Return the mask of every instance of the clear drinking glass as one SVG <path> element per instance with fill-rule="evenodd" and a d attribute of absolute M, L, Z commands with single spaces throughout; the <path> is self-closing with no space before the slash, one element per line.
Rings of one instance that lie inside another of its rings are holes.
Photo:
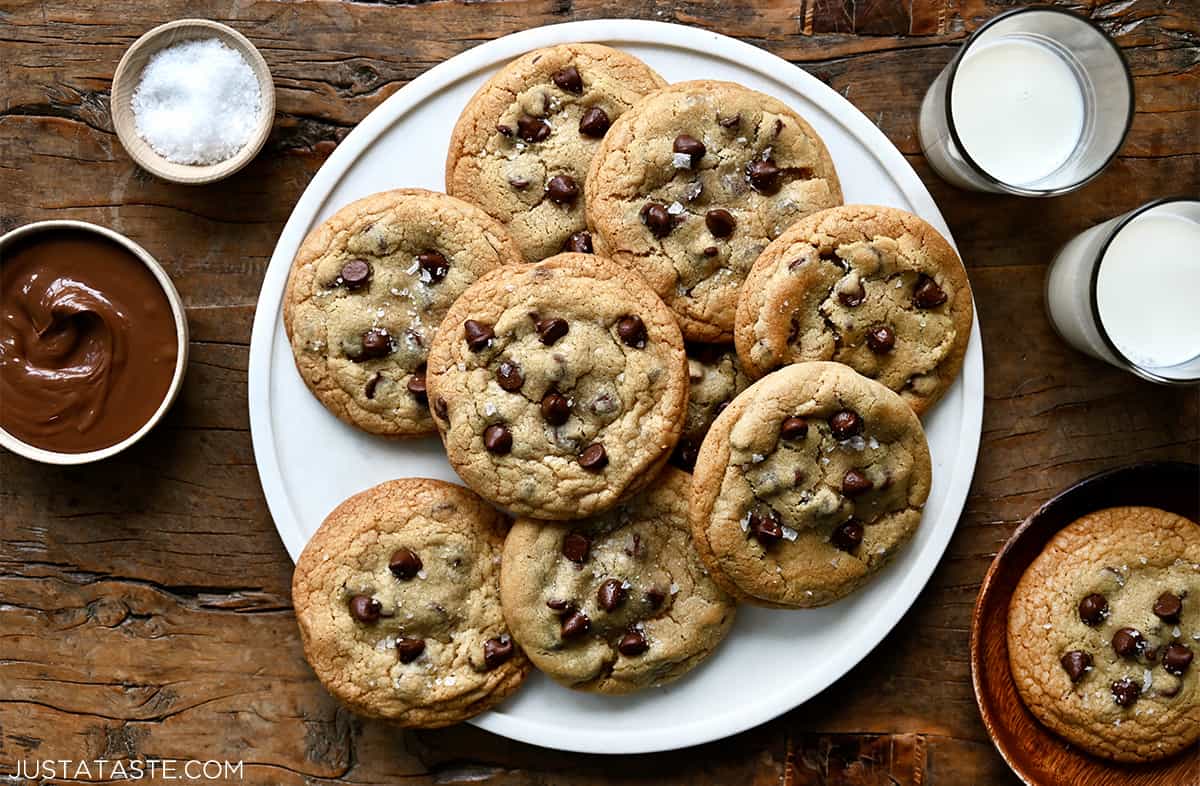
<path fill-rule="evenodd" d="M 1076 349 L 1161 384 L 1194 384 L 1200 382 L 1200 200 L 1192 198 L 1159 199 L 1082 232 L 1062 248 L 1048 269 L 1045 294 L 1049 320 L 1059 335 Z"/>
<path fill-rule="evenodd" d="M 1076 189 L 1100 173 L 1121 147 L 1133 116 L 1133 83 L 1123 56 L 1113 41 L 1087 19 L 1053 8 L 1022 8 L 999 15 L 979 28 L 938 76 L 923 99 L 918 128 L 923 151 L 933 168 L 947 181 L 964 189 L 1029 196 L 1052 196 Z"/>

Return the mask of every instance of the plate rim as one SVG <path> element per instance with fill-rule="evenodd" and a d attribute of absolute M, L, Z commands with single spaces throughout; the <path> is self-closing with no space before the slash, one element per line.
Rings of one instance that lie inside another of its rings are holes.
<path fill-rule="evenodd" d="M 482 43 L 428 69 L 375 108 L 348 134 L 310 180 L 284 226 L 266 269 L 253 321 L 248 367 L 248 404 L 255 463 L 273 525 L 293 561 L 304 545 L 296 531 L 279 526 L 278 520 L 296 521 L 273 450 L 275 438 L 269 415 L 270 375 L 254 371 L 270 367 L 284 286 L 294 251 L 327 199 L 351 165 L 387 129 L 443 85 L 452 84 L 480 70 L 539 47 L 577 41 L 662 45 L 730 61 L 808 97 L 845 128 L 891 177 L 916 214 L 933 224 L 958 250 L 939 208 L 911 165 L 878 127 L 842 95 L 803 69 L 763 49 L 710 30 L 651 20 L 597 19 L 542 26 L 513 33 Z M 890 605 L 895 620 L 864 635 L 859 658 L 846 659 L 828 669 L 829 679 L 822 688 L 779 692 L 768 700 L 670 727 L 635 730 L 589 730 L 587 741 L 574 737 L 558 740 L 559 728 L 506 714 L 501 710 L 488 712 L 467 721 L 483 729 L 525 743 L 578 753 L 629 754 L 667 751 L 705 743 L 745 731 L 797 707 L 837 681 L 873 649 L 896 626 L 918 598 L 944 556 L 964 508 L 975 469 L 982 432 L 984 368 L 977 304 L 963 367 L 955 384 L 963 386 L 963 411 L 954 461 L 948 466 L 946 501 L 941 515 L 954 520 L 929 543 L 930 559 L 919 561 L 900 580 Z"/>

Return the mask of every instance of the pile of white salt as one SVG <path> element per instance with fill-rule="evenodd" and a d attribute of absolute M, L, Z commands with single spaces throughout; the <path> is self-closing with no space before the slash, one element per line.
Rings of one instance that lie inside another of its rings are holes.
<path fill-rule="evenodd" d="M 137 133 L 158 153 L 173 162 L 181 164 L 212 164 L 229 159 L 248 143 L 258 123 L 262 102 L 260 85 L 250 65 L 241 54 L 217 39 L 187 40 L 164 48 L 151 57 L 142 72 L 131 101 Z"/>

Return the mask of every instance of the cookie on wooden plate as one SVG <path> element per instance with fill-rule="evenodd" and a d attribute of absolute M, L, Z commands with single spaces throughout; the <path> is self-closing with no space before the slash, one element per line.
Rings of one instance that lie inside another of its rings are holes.
<path fill-rule="evenodd" d="M 738 293 L 756 258 L 770 241 L 800 217 L 842 203 L 841 187 L 828 151 L 817 133 L 801 116 L 779 100 L 730 82 L 704 80 L 678 83 L 650 95 L 614 123 L 594 159 L 585 188 L 589 225 L 594 229 L 596 249 L 643 276 L 676 313 L 686 338 L 696 341 L 727 342 L 732 340 Z"/>
<path fill-rule="evenodd" d="M 536 261 L 563 251 L 590 252 L 592 243 L 586 231 L 584 185 L 591 159 L 612 122 L 644 95 L 666 84 L 659 75 L 632 55 L 600 44 L 570 43 L 532 51 L 511 62 L 487 81 L 468 102 L 454 129 L 449 146 L 445 178 L 448 193 L 474 202 L 505 224 L 528 260 Z"/>
<path fill-rule="evenodd" d="M 735 335 L 738 354 L 748 374 L 755 378 L 786 364 L 805 360 L 831 360 L 842 363 L 898 392 L 920 416 L 938 400 L 959 374 L 972 328 L 973 300 L 965 269 L 951 245 L 929 223 L 905 211 L 883 206 L 847 205 L 819 212 L 796 223 L 772 242 L 759 257 L 749 275 L 738 306 Z"/>
<path fill-rule="evenodd" d="M 369 196 L 346 205 L 312 231 L 297 250 L 284 296 L 284 324 L 301 378 L 323 405 L 343 421 L 374 434 L 399 437 L 423 436 L 436 432 L 428 407 L 424 375 L 427 352 L 443 316 L 453 302 L 475 279 L 499 266 L 523 262 L 519 252 L 503 228 L 479 208 L 443 194 L 417 189 L 399 189 Z"/>
<path fill-rule="evenodd" d="M 1200 524 L 1166 511 L 1146 506 L 1103 509 L 1082 517 L 1056 534 L 1023 574 L 1012 597 L 1008 619 L 1008 658 L 1021 699 L 1040 722 L 1067 740 L 1096 755 L 1123 762 L 1150 762 L 1195 746 L 1200 737 L 1200 665 L 1193 662 L 1200 649 Z"/>
<path fill-rule="evenodd" d="M 820 606 L 838 600 L 864 584 L 909 541 L 919 524 L 931 484 L 931 459 L 919 419 L 898 395 L 840 363 L 810 362 L 790 365 L 763 378 L 742 392 L 713 423 L 702 445 L 693 475 L 690 514 L 697 549 L 717 582 L 740 600 L 769 607 L 796 608 Z"/>
<path fill-rule="evenodd" d="M 682 429 L 688 393 L 687 363 L 681 334 L 671 312 L 639 277 L 599 256 L 567 253 L 531 265 L 498 269 L 469 288 L 451 308 L 430 352 L 427 378 L 432 406 L 451 464 L 469 486 L 494 504 L 518 516 L 557 520 L 581 518 L 599 513 L 647 485 L 669 457 Z"/>
<path fill-rule="evenodd" d="M 492 707 L 518 688 L 530 665 L 510 636 L 502 615 L 499 594 L 500 555 L 508 521 L 467 489 L 437 480 L 407 479 L 387 482 L 347 499 L 328 516 L 300 555 L 293 578 L 293 599 L 307 659 L 328 691 L 358 714 L 389 719 L 404 726 L 432 728 L 457 723 Z"/>
<path fill-rule="evenodd" d="M 687 515 L 689 476 L 675 469 L 665 469 L 650 488 L 602 515 L 568 524 L 521 519 L 515 523 L 505 543 L 501 577 L 501 596 L 505 615 L 515 640 L 540 670 L 567 687 L 603 693 L 626 693 L 676 680 L 702 662 L 726 636 L 734 621 L 735 601 L 712 581 L 693 546 Z"/>

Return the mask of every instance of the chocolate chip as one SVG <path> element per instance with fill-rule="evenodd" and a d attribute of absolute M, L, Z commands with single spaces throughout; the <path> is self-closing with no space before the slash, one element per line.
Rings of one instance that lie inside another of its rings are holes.
<path fill-rule="evenodd" d="M 576 67 L 572 65 L 555 72 L 551 77 L 554 84 L 564 91 L 570 93 L 578 95 L 583 93 L 583 85 L 581 76 Z"/>
<path fill-rule="evenodd" d="M 525 141 L 531 143 L 544 141 L 551 134 L 551 128 L 548 122 L 542 119 L 529 116 L 523 116 L 517 120 L 517 127 L 519 136 Z"/>
<path fill-rule="evenodd" d="M 408 548 L 402 547 L 394 552 L 389 561 L 389 569 L 396 578 L 403 580 L 410 580 L 416 576 L 423 566 L 422 560 L 415 552 Z"/>
<path fill-rule="evenodd" d="M 864 534 L 864 529 L 862 523 L 852 518 L 837 526 L 831 534 L 831 543 L 837 548 L 847 552 L 852 552 L 861 544 Z"/>
<path fill-rule="evenodd" d="M 1066 652 L 1059 661 L 1063 668 L 1067 673 L 1072 683 L 1078 682 L 1079 680 L 1093 664 L 1092 657 L 1088 653 L 1077 650 Z"/>
<path fill-rule="evenodd" d="M 698 455 L 698 448 L 689 437 L 683 437 L 678 444 L 675 455 L 678 464 L 685 470 L 690 471 L 694 468 Z"/>
<path fill-rule="evenodd" d="M 548 599 L 546 602 L 547 607 L 556 612 L 563 613 L 573 611 L 576 609 L 576 605 L 570 600 L 558 599 Z"/>
<path fill-rule="evenodd" d="M 644 634 L 635 628 L 630 630 L 624 634 L 618 643 L 617 648 L 620 654 L 629 657 L 634 657 L 642 654 L 649 649 L 649 644 Z"/>
<path fill-rule="evenodd" d="M 426 374 L 424 370 L 418 370 L 411 375 L 407 382 L 406 387 L 409 392 L 419 400 L 423 401 L 426 400 L 427 394 Z"/>
<path fill-rule="evenodd" d="M 580 231 L 572 234 L 568 237 L 563 246 L 563 251 L 568 252 L 589 254 L 594 253 L 594 249 L 591 235 L 585 231 Z"/>
<path fill-rule="evenodd" d="M 802 417 L 793 416 L 785 419 L 782 423 L 780 429 L 780 438 L 787 440 L 796 440 L 806 438 L 808 431 L 808 422 Z"/>
<path fill-rule="evenodd" d="M 857 469 L 850 469 L 844 474 L 842 485 L 842 490 L 843 494 L 849 497 L 855 497 L 870 491 L 874 486 L 873 482 L 862 472 Z"/>
<path fill-rule="evenodd" d="M 538 334 L 542 344 L 548 346 L 552 345 L 558 340 L 567 334 L 569 330 L 569 325 L 565 319 L 559 318 L 538 319 L 535 324 L 535 329 Z"/>
<path fill-rule="evenodd" d="M 1118 681 L 1113 682 L 1111 686 L 1111 691 L 1113 696 L 1114 702 L 1120 706 L 1125 707 L 1131 706 L 1137 701 L 1140 696 L 1141 690 L 1139 684 L 1130 678 L 1126 677 Z"/>
<path fill-rule="evenodd" d="M 530 185 L 530 181 L 526 178 L 518 176 L 510 176 L 508 179 L 508 183 L 514 188 L 518 190 L 524 190 Z"/>
<path fill-rule="evenodd" d="M 470 350 L 477 352 L 487 348 L 491 343 L 495 335 L 493 328 L 490 324 L 480 322 L 473 320 L 465 320 L 464 327 L 466 342 Z"/>
<path fill-rule="evenodd" d="M 556 391 L 550 391 L 545 394 L 540 404 L 541 415 L 547 424 L 554 426 L 562 426 L 569 418 L 571 409 L 567 398 Z"/>
<path fill-rule="evenodd" d="M 434 413 L 439 417 L 444 420 L 448 419 L 448 402 L 442 397 L 440 396 L 435 399 L 433 407 Z"/>
<path fill-rule="evenodd" d="M 487 670 L 492 670 L 506 662 L 513 656 L 515 649 L 512 639 L 506 634 L 486 640 L 484 644 L 484 665 Z"/>
<path fill-rule="evenodd" d="M 922 275 L 918 280 L 914 288 L 912 302 L 918 309 L 932 309 L 946 302 L 947 294 L 928 276 Z"/>
<path fill-rule="evenodd" d="M 618 320 L 616 327 L 617 333 L 622 342 L 628 346 L 636 348 L 644 348 L 647 338 L 647 333 L 645 325 L 641 318 L 635 315 L 626 315 Z"/>
<path fill-rule="evenodd" d="M 608 458 L 604 446 L 599 443 L 593 443 L 585 448 L 579 455 L 578 460 L 581 467 L 589 471 L 598 472 L 608 465 Z"/>
<path fill-rule="evenodd" d="M 740 125 L 741 119 L 740 113 L 735 115 L 726 117 L 722 117 L 718 114 L 717 121 L 720 126 L 727 129 L 737 128 Z"/>
<path fill-rule="evenodd" d="M 509 392 L 515 392 L 520 390 L 524 383 L 524 378 L 520 368 L 516 363 L 506 360 L 500 363 L 496 372 L 496 376 L 497 382 L 502 389 Z"/>
<path fill-rule="evenodd" d="M 355 259 L 347 262 L 342 266 L 340 277 L 343 285 L 352 290 L 362 289 L 369 281 L 372 270 L 369 263 L 361 259 Z"/>
<path fill-rule="evenodd" d="M 512 446 L 512 435 L 504 425 L 494 424 L 488 426 L 483 433 L 483 440 L 486 449 L 493 454 L 504 455 L 510 453 Z"/>
<path fill-rule="evenodd" d="M 1164 592 L 1158 597 L 1153 606 L 1153 613 L 1165 622 L 1174 623 L 1178 623 L 1182 609 L 1182 601 L 1180 597 L 1170 592 Z"/>
<path fill-rule="evenodd" d="M 862 433 L 864 426 L 862 418 L 854 410 L 843 410 L 834 414 L 829 421 L 832 435 L 839 440 L 846 440 Z"/>
<path fill-rule="evenodd" d="M 513 134 L 513 129 L 510 127 L 502 124 L 498 124 L 495 126 L 495 130 L 505 137 L 511 137 Z"/>
<path fill-rule="evenodd" d="M 581 117 L 578 128 L 580 133 L 585 136 L 598 139 L 604 137 L 611 125 L 611 120 L 605 111 L 598 107 L 591 107 Z"/>
<path fill-rule="evenodd" d="M 776 193 L 779 189 L 782 171 L 773 160 L 768 158 L 755 160 L 748 164 L 745 171 L 746 177 L 752 187 L 758 192 L 769 195 Z"/>
<path fill-rule="evenodd" d="M 577 198 L 579 194 L 579 189 L 574 179 L 568 175 L 556 175 L 547 182 L 545 191 L 550 200 L 557 204 L 564 205 L 572 204 Z"/>
<path fill-rule="evenodd" d="M 711 257 L 715 256 L 719 253 L 719 249 L 715 246 L 708 246 L 703 249 L 702 254 L 707 257 Z"/>
<path fill-rule="evenodd" d="M 601 583 L 597 592 L 597 599 L 599 606 L 607 612 L 613 612 L 624 602 L 627 593 L 620 580 L 614 578 L 610 578 Z"/>
<path fill-rule="evenodd" d="M 569 560 L 577 564 L 583 564 L 587 559 L 589 554 L 591 542 L 587 536 L 577 532 L 570 532 L 564 537 L 561 548 L 561 553 Z"/>
<path fill-rule="evenodd" d="M 364 389 L 364 394 L 367 399 L 370 400 L 374 399 L 377 387 L 382 378 L 381 374 L 377 372 L 370 377 L 367 382 Z"/>
<path fill-rule="evenodd" d="M 363 333 L 361 339 L 361 349 L 358 355 L 351 359 L 358 361 L 380 358 L 390 354 L 392 350 L 391 338 L 386 330 L 379 328 L 371 328 Z"/>
<path fill-rule="evenodd" d="M 778 118 L 775 121 L 773 129 L 773 136 L 778 137 L 784 127 L 784 123 L 782 119 Z"/>
<path fill-rule="evenodd" d="M 690 162 L 690 166 L 694 168 L 706 153 L 706 147 L 701 141 L 689 135 L 683 134 L 676 137 L 673 144 L 673 152 L 675 153 L 689 156 Z"/>
<path fill-rule="evenodd" d="M 838 291 L 838 299 L 841 304 L 849 308 L 854 308 L 862 304 L 865 299 L 865 289 L 860 281 L 854 288 L 843 288 Z"/>
<path fill-rule="evenodd" d="M 866 335 L 866 341 L 867 345 L 871 351 L 877 354 L 885 354 L 891 351 L 895 345 L 895 335 L 889 326 L 882 325 L 878 325 L 869 329 Z"/>
<path fill-rule="evenodd" d="M 357 621 L 366 624 L 374 624 L 381 618 L 382 606 L 379 601 L 368 595 L 354 595 L 349 602 L 350 615 Z"/>
<path fill-rule="evenodd" d="M 705 220 L 706 226 L 711 234 L 715 237 L 722 238 L 730 236 L 734 232 L 737 223 L 735 218 L 728 210 L 718 208 L 707 211 L 705 215 Z"/>
<path fill-rule="evenodd" d="M 1162 660 L 1163 668 L 1168 672 L 1177 676 L 1182 676 L 1193 660 L 1193 652 L 1186 646 L 1179 643 L 1172 643 L 1166 648 Z"/>
<path fill-rule="evenodd" d="M 426 645 L 424 639 L 416 638 L 401 637 L 396 640 L 395 646 L 401 663 L 409 663 L 417 659 L 425 650 Z"/>
<path fill-rule="evenodd" d="M 450 264 L 443 254 L 435 250 L 427 250 L 417 256 L 417 261 L 422 273 L 422 280 L 428 283 L 436 284 L 445 278 L 449 271 Z"/>
<path fill-rule="evenodd" d="M 1139 631 L 1133 628 L 1126 627 L 1118 630 L 1113 635 L 1111 644 L 1115 653 L 1122 657 L 1134 657 L 1144 648 L 1146 643 Z"/>
<path fill-rule="evenodd" d="M 647 203 L 640 211 L 641 220 L 650 230 L 653 235 L 660 238 L 667 236 L 672 230 L 674 226 L 674 219 L 663 204 L 655 203 Z"/>
<path fill-rule="evenodd" d="M 1087 625 L 1094 627 L 1102 622 L 1107 615 L 1108 607 L 1107 600 L 1102 594 L 1092 593 L 1082 599 L 1078 606 L 1078 611 L 1081 621 Z"/>
<path fill-rule="evenodd" d="M 652 588 L 644 593 L 644 600 L 651 608 L 656 609 L 662 605 L 666 597 L 666 593 L 657 588 Z"/>
<path fill-rule="evenodd" d="M 590 630 L 591 625 L 590 618 L 581 612 L 576 611 L 562 618 L 561 627 L 561 637 L 564 639 L 576 638 L 585 634 Z"/>
<path fill-rule="evenodd" d="M 749 518 L 749 531 L 762 546 L 768 547 L 781 540 L 783 536 L 781 519 L 778 513 L 769 508 L 765 513 L 758 511 L 753 511 Z"/>

